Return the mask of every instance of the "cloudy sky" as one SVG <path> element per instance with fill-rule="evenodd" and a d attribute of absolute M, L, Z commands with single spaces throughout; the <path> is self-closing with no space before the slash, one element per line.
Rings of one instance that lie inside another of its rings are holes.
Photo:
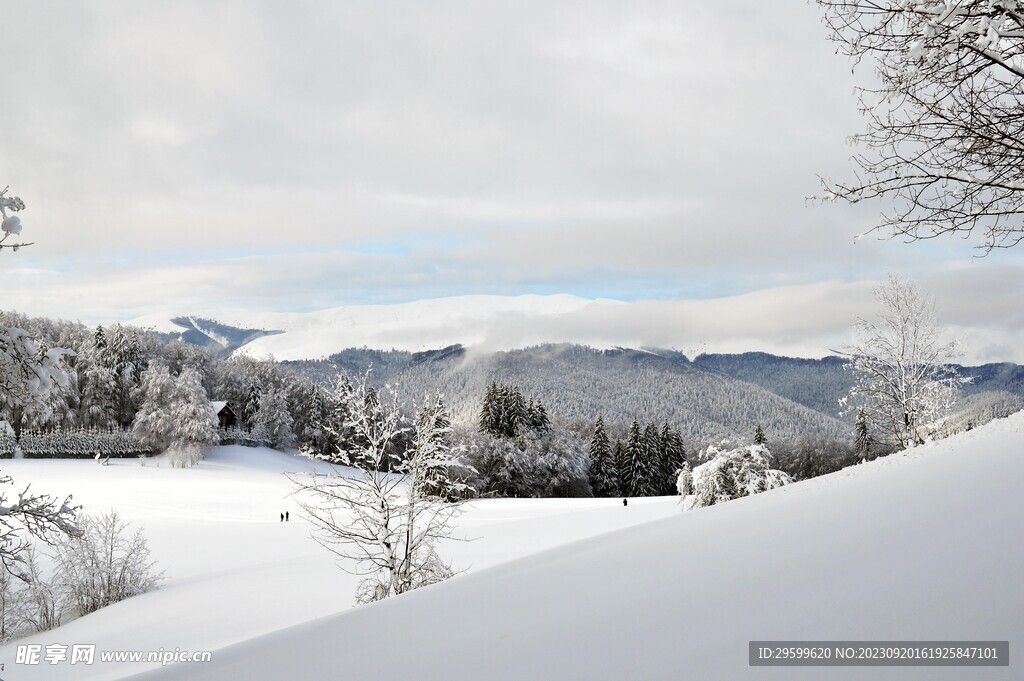
<path fill-rule="evenodd" d="M 344 304 L 391 303 L 464 294 L 570 293 L 581 296 L 697 305 L 709 311 L 676 347 L 716 342 L 715 318 L 729 319 L 731 339 L 779 349 L 787 337 L 809 355 L 871 307 L 870 286 L 893 271 L 916 280 L 938 299 L 941 319 L 967 338 L 970 359 L 1024 361 L 1024 246 L 978 259 L 974 243 L 957 239 L 916 244 L 853 238 L 871 228 L 879 208 L 811 204 L 820 176 L 849 176 L 847 137 L 863 126 L 855 110 L 856 75 L 825 39 L 816 7 L 807 3 L 549 2 L 28 2 L 6 4 L 0 63 L 5 64 L 0 110 L 0 181 L 25 200 L 24 235 L 34 247 L 0 255 L 0 308 L 93 321 L 127 320 L 149 312 L 306 311 Z M 657 314 L 636 321 L 656 329 Z"/>

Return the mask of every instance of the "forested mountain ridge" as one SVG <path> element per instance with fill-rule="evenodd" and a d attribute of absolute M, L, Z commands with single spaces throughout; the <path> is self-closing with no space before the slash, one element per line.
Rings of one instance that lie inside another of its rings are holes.
<path fill-rule="evenodd" d="M 567 422 L 593 422 L 599 414 L 609 423 L 627 423 L 635 417 L 643 421 L 667 421 L 691 442 L 706 442 L 716 438 L 752 434 L 758 424 L 780 438 L 811 432 L 847 440 L 849 427 L 838 420 L 774 394 L 758 386 L 699 368 L 678 352 L 628 349 L 597 350 L 575 345 L 546 345 L 527 349 L 484 354 L 456 346 L 428 353 L 385 352 L 362 349 L 345 350 L 324 361 L 288 362 L 318 380 L 325 380 L 340 368 L 351 375 L 363 373 L 372 361 L 371 384 L 398 383 L 406 395 L 421 396 L 438 389 L 445 397 L 457 422 L 474 422 L 484 390 L 492 380 L 514 384 L 543 401 L 552 416 Z"/>
<path fill-rule="evenodd" d="M 821 434 L 844 442 L 851 438 L 852 418 L 840 416 L 839 399 L 847 394 L 853 379 L 843 358 L 834 356 L 817 359 L 790 358 L 755 352 L 740 354 L 702 354 L 692 361 L 678 351 L 625 349 L 597 350 L 578 345 L 560 344 L 487 354 L 457 345 L 422 353 L 351 348 L 331 356 L 330 360 L 286 362 L 321 382 L 328 381 L 340 368 L 353 376 L 362 375 L 371 364 L 371 384 L 398 383 L 406 394 L 418 397 L 437 389 L 447 398 L 456 422 L 473 422 L 486 386 L 492 380 L 516 384 L 543 401 L 552 417 L 569 422 L 592 422 L 600 414 L 609 423 L 625 424 L 632 420 L 667 422 L 680 430 L 690 443 L 705 443 L 720 437 L 750 436 L 759 423 L 772 439 L 786 440 L 804 434 Z M 1024 402 L 1024 368 L 1011 364 L 994 364 L 977 367 L 958 367 L 961 375 L 974 379 L 964 385 L 964 410 L 1007 411 Z M 955 420 L 962 425 L 973 419 L 972 413 L 963 413 Z"/>

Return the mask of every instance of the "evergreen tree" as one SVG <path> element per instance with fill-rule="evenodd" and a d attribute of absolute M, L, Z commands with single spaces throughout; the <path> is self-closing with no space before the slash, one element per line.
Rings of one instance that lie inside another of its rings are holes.
<path fill-rule="evenodd" d="M 626 488 L 628 496 L 647 496 L 650 473 L 647 448 L 638 421 L 634 419 L 629 430 L 625 446 L 625 450 L 629 468 L 629 483 Z"/>
<path fill-rule="evenodd" d="M 622 440 L 616 440 L 613 449 L 613 461 L 614 459 L 617 475 L 617 495 L 625 496 L 629 496 L 631 492 L 632 478 L 632 472 L 631 463 L 628 453 L 628 449 Z"/>
<path fill-rule="evenodd" d="M 640 439 L 640 447 L 636 450 L 633 465 L 633 488 L 634 496 L 653 496 L 660 493 L 661 487 L 659 479 L 662 468 L 660 446 L 660 437 L 658 427 L 652 423 L 645 426 Z"/>
<path fill-rule="evenodd" d="M 449 466 L 454 463 L 451 454 L 451 421 L 446 404 L 440 394 L 435 394 L 434 399 L 421 410 L 417 418 L 416 433 L 413 443 L 414 454 L 412 461 L 413 493 L 416 498 L 438 497 L 451 500 L 457 499 L 463 485 L 454 485 L 450 475 Z"/>
<path fill-rule="evenodd" d="M 866 411 L 862 409 L 858 411 L 855 428 L 854 454 L 857 459 L 862 461 L 871 460 L 872 456 L 871 450 L 872 446 L 869 431 Z"/>
<path fill-rule="evenodd" d="M 265 440 L 268 446 L 274 449 L 282 449 L 294 446 L 293 419 L 288 410 L 285 396 L 272 387 L 261 396 L 254 430 L 258 430 L 260 434 Z"/>
<path fill-rule="evenodd" d="M 536 402 L 533 415 L 531 419 L 531 425 L 532 429 L 540 433 L 544 433 L 550 429 L 550 420 L 543 404 L 538 398 Z"/>
<path fill-rule="evenodd" d="M 522 432 L 528 424 L 527 417 L 527 404 L 519 386 L 502 386 L 499 392 L 500 418 L 500 432 L 504 437 L 513 438 Z"/>
<path fill-rule="evenodd" d="M 589 473 L 589 479 L 595 497 L 603 497 L 614 496 L 618 494 L 618 485 L 616 465 L 610 443 L 604 428 L 603 419 L 599 416 L 595 424 L 594 432 L 588 449 L 590 458 Z"/>
<path fill-rule="evenodd" d="M 480 432 L 495 435 L 500 434 L 499 390 L 496 382 L 492 380 L 486 390 L 481 406 L 478 427 Z"/>
<path fill-rule="evenodd" d="M 250 376 L 243 400 L 242 407 L 242 417 L 246 427 L 251 429 L 256 428 L 259 409 L 260 401 L 264 391 L 264 387 L 258 377 L 254 376 Z"/>
<path fill-rule="evenodd" d="M 81 406 L 81 421 L 83 425 L 105 428 L 115 424 L 115 395 L 117 391 L 117 380 L 111 364 L 108 345 L 105 332 L 102 326 L 97 326 L 90 343 L 79 353 L 78 370 L 80 374 Z"/>
<path fill-rule="evenodd" d="M 767 439 L 761 425 L 757 424 L 755 432 L 753 442 L 756 445 L 767 445 Z"/>
<path fill-rule="evenodd" d="M 661 433 L 661 469 L 659 483 L 659 493 L 665 495 L 671 495 L 676 493 L 676 483 L 680 470 L 685 462 L 685 450 L 681 437 L 678 432 L 670 428 L 667 421 L 663 425 Z"/>

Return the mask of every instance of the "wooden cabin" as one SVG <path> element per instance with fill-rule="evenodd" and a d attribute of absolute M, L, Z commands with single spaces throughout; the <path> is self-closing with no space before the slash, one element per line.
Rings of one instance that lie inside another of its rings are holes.
<path fill-rule="evenodd" d="M 225 401 L 212 401 L 211 404 L 217 416 L 220 428 L 227 429 L 236 426 L 238 419 L 235 413 L 231 408 L 229 403 Z"/>

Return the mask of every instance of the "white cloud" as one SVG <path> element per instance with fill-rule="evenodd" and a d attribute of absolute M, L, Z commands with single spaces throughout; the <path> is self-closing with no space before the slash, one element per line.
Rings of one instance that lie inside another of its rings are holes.
<path fill-rule="evenodd" d="M 310 309 L 348 302 L 397 301 L 466 293 L 571 292 L 627 298 L 705 298 L 626 321 L 668 340 L 686 332 L 736 349 L 757 339 L 814 353 L 849 307 L 811 294 L 848 295 L 838 282 L 871 281 L 895 270 L 933 287 L 965 329 L 978 329 L 991 355 L 1021 346 L 1022 310 L 1012 276 L 1024 267 L 1024 248 L 973 263 L 969 241 L 920 244 L 852 240 L 871 226 L 879 208 L 807 205 L 821 175 L 845 176 L 850 170 L 845 138 L 859 129 L 848 63 L 832 53 L 813 4 L 752 1 L 694 6 L 665 1 L 480 4 L 261 2 L 219 4 L 187 0 L 170 4 L 24 3 L 10 9 L 0 59 L 5 65 L 4 107 L 0 107 L 0 180 L 26 199 L 25 236 L 37 242 L 30 251 L 0 257 L 6 288 L 2 305 L 34 314 L 125 320 L 155 306 L 199 314 L 223 298 L 239 309 Z"/>

